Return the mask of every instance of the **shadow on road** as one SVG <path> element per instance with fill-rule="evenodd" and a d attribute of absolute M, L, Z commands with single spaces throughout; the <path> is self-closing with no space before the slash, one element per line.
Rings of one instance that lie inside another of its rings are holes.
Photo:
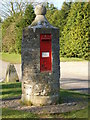
<path fill-rule="evenodd" d="M 90 88 L 88 88 L 88 85 L 90 81 L 88 80 L 76 78 L 61 78 L 60 82 L 60 86 L 63 90 L 64 89 L 76 91 L 83 93 L 89 94 L 90 92 Z"/>
<path fill-rule="evenodd" d="M 61 77 L 60 82 L 64 84 L 71 83 L 75 83 L 82 82 L 80 83 L 84 82 L 86 83 L 90 82 L 89 80 L 80 79 L 78 78 L 62 78 Z"/>

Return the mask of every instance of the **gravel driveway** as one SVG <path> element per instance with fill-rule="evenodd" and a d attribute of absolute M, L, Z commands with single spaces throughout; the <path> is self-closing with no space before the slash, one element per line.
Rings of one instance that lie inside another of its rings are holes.
<path fill-rule="evenodd" d="M 88 62 L 61 62 L 60 65 L 60 70 L 61 74 L 60 81 L 60 87 L 64 89 L 69 89 L 83 92 L 87 92 L 88 90 L 88 81 L 89 83 L 88 76 Z M 0 80 L 4 79 L 5 77 L 7 67 L 9 63 L 7 62 L 1 61 L 0 59 L 0 67 L 1 65 L 0 70 Z M 15 64 L 15 67 L 17 71 L 20 81 L 21 79 L 21 65 L 19 64 Z"/>

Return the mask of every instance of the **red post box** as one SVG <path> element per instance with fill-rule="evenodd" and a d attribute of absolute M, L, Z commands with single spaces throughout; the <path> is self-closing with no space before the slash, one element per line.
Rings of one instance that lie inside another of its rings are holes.
<path fill-rule="evenodd" d="M 40 37 L 40 71 L 43 72 L 45 71 L 50 72 L 52 71 L 52 50 L 51 46 L 52 48 L 51 41 L 51 34 L 41 34 Z"/>

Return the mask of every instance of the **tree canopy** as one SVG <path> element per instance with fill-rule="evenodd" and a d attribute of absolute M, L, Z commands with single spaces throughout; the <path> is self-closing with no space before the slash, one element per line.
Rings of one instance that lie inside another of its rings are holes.
<path fill-rule="evenodd" d="M 89 15 L 90 8 L 90 4 L 87 2 L 64 2 L 62 6 L 61 10 L 59 10 L 52 4 L 47 3 L 46 5 L 47 11 L 46 17 L 50 23 L 51 24 L 54 26 L 59 28 L 60 30 L 60 56 L 75 57 L 83 58 L 87 59 L 88 57 L 88 49 L 90 25 L 90 13 Z M 22 29 L 27 26 L 31 24 L 35 17 L 33 6 L 32 4 L 23 4 L 17 3 L 17 6 L 15 10 L 13 4 L 9 3 L 11 4 L 11 9 L 10 16 L 9 16 L 3 21 L 2 26 L 2 36 L 3 40 L 2 49 L 4 52 L 9 52 L 9 53 L 13 52 L 17 53 L 21 53 L 21 47 L 22 33 Z"/>

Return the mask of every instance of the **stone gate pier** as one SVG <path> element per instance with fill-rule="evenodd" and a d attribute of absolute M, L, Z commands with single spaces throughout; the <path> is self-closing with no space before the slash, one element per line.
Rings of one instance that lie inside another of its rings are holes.
<path fill-rule="evenodd" d="M 60 83 L 59 84 L 60 74 L 60 70 L 59 51 L 59 29 L 50 25 L 45 16 L 46 12 L 46 8 L 42 5 L 37 5 L 35 9 L 36 18 L 35 19 L 29 27 L 24 28 L 23 32 L 22 47 L 21 51 L 22 63 L 22 102 L 26 103 L 24 104 L 29 104 L 31 103 L 35 105 L 43 105 L 54 104 L 58 103 L 59 99 Z"/>

